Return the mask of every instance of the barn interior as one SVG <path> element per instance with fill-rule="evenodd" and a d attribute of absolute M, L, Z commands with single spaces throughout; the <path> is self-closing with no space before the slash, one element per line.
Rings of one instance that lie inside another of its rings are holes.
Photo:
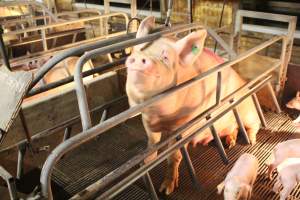
<path fill-rule="evenodd" d="M 279 143 L 300 138 L 300 39 L 300 26 L 297 22 L 300 12 L 300 2 L 291 0 L 286 1 L 274 0 L 258 1 L 240 0 L 99 0 L 35 0 L 9 1 L 1 0 L 0 5 L 0 47 L 1 51 L 0 82 L 0 200 L 49 199 L 62 200 L 66 199 L 165 200 L 200 199 L 207 200 L 224 199 L 223 194 L 217 194 L 217 187 L 225 178 L 241 155 L 248 152 L 258 159 L 258 172 L 249 199 L 280 199 L 280 194 L 272 191 L 280 172 L 275 172 L 271 181 L 267 175 L 269 163 L 275 148 Z M 126 92 L 127 72 L 126 60 L 138 46 L 146 44 L 146 48 L 162 37 L 182 38 L 198 30 L 207 30 L 204 48 L 222 60 L 220 64 L 135 105 L 129 105 L 129 96 Z M 150 144 L 142 119 L 143 112 L 157 102 L 206 79 L 215 76 L 212 105 L 187 122 L 165 135 L 156 144 Z M 168 167 L 167 158 L 180 149 L 183 159 L 179 167 L 179 184 L 171 194 L 159 190 Z M 256 144 L 251 144 L 238 106 L 247 99 L 252 100 L 256 112 L 260 122 Z M 217 121 L 228 113 L 232 113 L 239 129 L 236 145 L 231 147 L 216 129 Z M 223 81 L 225 69 L 233 68 L 244 81 L 243 85 L 226 96 L 222 92 L 227 82 Z M 135 36 L 144 18 L 155 16 L 155 28 L 142 38 Z M 191 145 L 191 140 L 209 130 L 213 140 L 206 145 Z M 300 199 L 300 187 L 297 183 L 286 199 Z M 157 151 L 157 156 L 149 161 L 144 161 Z M 196 129 L 192 127 L 197 124 L 202 124 Z"/>

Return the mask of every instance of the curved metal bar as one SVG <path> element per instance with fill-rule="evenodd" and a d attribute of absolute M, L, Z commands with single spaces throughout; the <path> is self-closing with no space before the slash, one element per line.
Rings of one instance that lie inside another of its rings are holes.
<path fill-rule="evenodd" d="M 43 65 L 35 75 L 35 76 L 29 88 L 30 89 L 31 89 L 44 77 L 47 72 L 51 69 L 58 63 L 64 59 L 70 56 L 74 56 L 79 55 L 85 52 L 86 51 L 97 48 L 110 45 L 110 44 L 118 42 L 125 40 L 131 39 L 135 37 L 135 33 L 131 33 L 129 34 L 116 37 L 105 40 L 103 40 L 90 44 L 83 45 L 76 48 L 69 49 L 62 52 L 54 56 Z"/>
<path fill-rule="evenodd" d="M 135 106 L 107 120 L 102 123 L 95 126 L 74 136 L 65 142 L 57 146 L 51 153 L 48 157 L 42 169 L 40 180 L 42 191 L 42 196 L 49 199 L 53 199 L 51 187 L 51 176 L 53 168 L 58 160 L 66 153 L 72 150 L 82 144 L 92 139 L 113 127 L 136 115 L 142 111 L 147 107 L 167 96 L 171 95 L 195 84 L 212 74 L 214 74 L 226 68 L 231 66 L 244 59 L 256 53 L 262 49 L 283 38 L 279 36 L 277 36 L 261 44 L 255 48 L 249 50 L 241 54 L 231 61 L 226 62 L 215 67 L 188 81 L 151 98 L 142 103 Z M 231 94 L 230 96 L 226 97 L 227 101 L 223 103 L 228 103 L 230 99 L 234 98 L 235 94 Z M 221 102 L 218 106 L 213 107 L 211 112 L 216 109 L 223 105 Z M 80 70 L 81 67 L 80 64 L 83 64 L 78 61 L 77 66 Z M 249 87 L 249 84 L 240 88 L 241 91 L 242 88 Z M 172 135 L 176 138 L 180 133 Z M 268 73 L 266 72 L 262 74 L 260 76 L 264 76 Z M 83 57 L 81 60 L 88 59 Z M 156 150 L 158 149 L 152 149 L 152 152 Z M 278 67 L 279 63 L 275 66 Z M 204 114 L 207 115 L 206 111 Z"/>

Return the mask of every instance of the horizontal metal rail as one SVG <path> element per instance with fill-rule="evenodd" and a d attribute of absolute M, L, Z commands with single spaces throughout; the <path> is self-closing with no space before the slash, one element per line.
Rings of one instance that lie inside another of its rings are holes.
<path fill-rule="evenodd" d="M 74 76 L 70 76 L 68 77 L 55 82 L 50 83 L 46 85 L 40 86 L 41 87 L 31 89 L 27 94 L 26 97 L 30 97 L 35 95 L 49 90 L 64 85 L 73 81 L 74 80 Z M 123 64 L 125 63 L 126 58 L 122 58 L 119 60 L 115 61 L 111 63 L 108 63 L 98 67 L 96 67 L 87 71 L 83 72 L 83 77 L 89 76 L 94 74 L 96 73 L 100 73 L 104 71 Z M 118 69 L 125 68 L 123 67 L 119 67 Z"/>
<path fill-rule="evenodd" d="M 44 164 L 42 171 L 40 180 L 42 189 L 42 193 L 43 197 L 47 198 L 52 199 L 52 191 L 50 185 L 51 175 L 54 166 L 57 161 L 66 153 L 86 142 L 92 139 L 120 123 L 125 121 L 129 118 L 134 116 L 138 114 L 142 111 L 147 107 L 160 100 L 160 99 L 175 93 L 193 85 L 204 79 L 208 76 L 218 72 L 256 53 L 266 47 L 282 39 L 284 37 L 278 36 L 263 43 L 255 48 L 249 50 L 232 60 L 219 65 L 214 68 L 207 71 L 200 75 L 161 94 L 157 95 L 150 99 L 127 110 L 107 120 L 102 123 L 91 128 L 71 138 L 62 144 L 58 145 L 50 155 Z M 121 48 L 125 47 L 129 44 L 134 45 L 139 42 L 144 42 L 159 35 L 154 33 L 146 37 L 134 40 L 130 40 L 123 44 L 125 46 L 112 45 L 110 49 L 106 47 L 102 49 L 94 50 L 93 53 L 107 53 L 107 51 L 112 50 L 117 47 Z M 85 54 L 77 63 L 77 67 L 80 68 L 81 66 L 88 57 L 86 55 L 92 56 L 94 54 Z M 81 74 L 81 68 L 78 73 Z M 200 28 L 201 26 L 197 27 Z M 217 105 L 220 106 L 221 104 Z"/>
<path fill-rule="evenodd" d="M 98 44 L 99 40 L 102 40 L 120 36 L 124 35 L 128 32 L 124 30 L 124 31 L 114 33 L 107 35 L 100 36 L 82 41 L 61 46 L 49 49 L 45 51 L 35 53 L 29 54 L 31 55 L 21 56 L 16 58 L 10 59 L 10 63 L 12 67 L 20 65 L 25 64 L 35 59 L 48 58 L 49 56 L 53 56 L 58 54 L 62 52 L 63 51 L 67 51 L 72 48 L 72 49 L 76 50 L 78 48 L 76 47 L 81 47 L 87 45 L 92 45 Z M 0 62 L 1 64 L 1 59 Z"/>
<path fill-rule="evenodd" d="M 107 18 L 115 16 L 119 16 L 119 15 L 124 17 L 127 25 L 129 20 L 128 16 L 124 13 L 120 12 L 115 12 L 117 13 L 110 13 L 97 16 L 84 17 L 77 19 L 73 20 L 56 22 L 48 25 L 44 25 L 36 27 L 30 27 L 25 29 L 7 32 L 8 33 L 3 34 L 4 37 L 14 35 L 31 32 L 38 31 L 42 31 L 48 29 L 60 27 L 72 24 L 90 21 L 99 20 L 104 19 L 102 18 Z"/>
<path fill-rule="evenodd" d="M 17 24 L 25 22 L 29 22 L 33 20 L 37 21 L 38 20 L 51 19 L 51 16 L 47 15 L 42 15 L 44 16 L 36 16 L 27 18 L 15 19 L 8 20 L 2 21 L 0 23 L 1 25 L 8 26 L 12 24 Z M 76 14 L 77 15 L 83 14 L 87 14 L 91 13 L 101 15 L 101 13 L 99 10 L 91 8 L 87 8 L 89 9 L 80 9 L 80 10 L 64 12 L 55 14 L 55 18 L 56 16 L 57 20 L 61 20 L 58 18 L 61 18 L 63 16 L 68 16 Z"/>

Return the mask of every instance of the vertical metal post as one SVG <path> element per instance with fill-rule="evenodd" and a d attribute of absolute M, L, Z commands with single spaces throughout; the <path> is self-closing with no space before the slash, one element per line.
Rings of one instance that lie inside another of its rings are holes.
<path fill-rule="evenodd" d="M 173 0 L 169 0 L 168 3 L 168 7 L 167 16 L 165 22 L 165 26 L 169 26 L 170 24 L 170 20 L 172 12 L 173 6 Z"/>
<path fill-rule="evenodd" d="M 236 108 L 233 108 L 233 112 L 236 120 L 239 127 L 240 131 L 242 134 L 247 144 L 250 144 L 250 140 L 249 139 L 245 128 L 243 123 L 242 122 L 242 121 L 238 112 Z"/>
<path fill-rule="evenodd" d="M 188 4 L 189 18 L 189 23 L 193 23 L 193 0 L 188 0 Z"/>
<path fill-rule="evenodd" d="M 210 125 L 210 129 L 215 141 L 216 145 L 217 145 L 217 149 L 221 157 L 223 162 L 225 163 L 223 164 L 227 164 L 229 163 L 228 158 L 223 146 L 220 138 L 218 134 L 217 133 L 216 129 L 215 128 L 213 124 L 211 127 Z"/>
<path fill-rule="evenodd" d="M 10 197 L 11 200 L 16 200 L 18 199 L 16 186 L 15 184 L 15 180 L 13 176 L 8 172 L 0 165 L 0 177 L 4 179 L 5 180 L 7 184 Z"/>
<path fill-rule="evenodd" d="M 217 81 L 216 96 L 216 105 L 219 105 L 221 98 L 221 89 L 222 75 L 220 70 L 217 74 Z"/>
<path fill-rule="evenodd" d="M 196 175 L 195 170 L 194 168 L 188 152 L 186 148 L 185 147 L 181 147 L 183 148 L 180 148 L 180 150 L 182 154 L 183 158 L 185 162 L 190 176 L 193 184 L 197 189 L 200 189 L 200 185 Z M 179 136 L 175 139 L 179 140 L 183 137 L 181 136 Z"/>
<path fill-rule="evenodd" d="M 48 50 L 47 43 L 46 35 L 46 31 L 47 30 L 43 29 L 41 31 L 42 38 L 43 50 L 46 51 Z"/>
<path fill-rule="evenodd" d="M 66 127 L 63 138 L 63 142 L 70 138 L 71 133 L 72 129 L 72 128 L 73 127 L 69 126 L 67 127 Z"/>
<path fill-rule="evenodd" d="M 18 155 L 17 170 L 17 174 L 16 178 L 19 179 L 21 179 L 23 175 L 24 167 L 23 168 L 24 164 L 23 166 L 24 162 L 24 158 L 26 151 L 27 147 L 25 146 L 28 144 L 24 143 L 20 143 L 22 144 L 18 145 Z"/>
<path fill-rule="evenodd" d="M 143 177 L 143 179 L 147 187 L 150 192 L 151 198 L 153 200 L 159 200 L 159 199 L 156 192 L 151 179 L 149 172 L 147 172 Z"/>
<path fill-rule="evenodd" d="M 253 92 L 252 98 L 254 103 L 259 117 L 262 125 L 262 127 L 266 128 L 267 126 L 266 120 L 265 119 L 260 105 L 256 94 L 254 93 Z"/>
<path fill-rule="evenodd" d="M 267 87 L 269 91 L 273 102 L 275 106 L 276 110 L 277 113 L 281 113 L 281 109 L 278 102 L 275 94 L 270 82 L 268 82 L 267 85 Z"/>
<path fill-rule="evenodd" d="M 107 111 L 108 113 L 107 109 L 105 109 L 102 114 L 100 121 L 100 123 L 104 122 L 106 120 L 107 116 Z"/>
<path fill-rule="evenodd" d="M 9 61 L 6 50 L 5 49 L 5 45 L 3 39 L 3 34 L 4 32 L 2 27 L 0 24 L 0 48 L 1 54 L 3 61 L 3 62 L 7 68 L 7 69 L 11 71 L 11 69 Z"/>

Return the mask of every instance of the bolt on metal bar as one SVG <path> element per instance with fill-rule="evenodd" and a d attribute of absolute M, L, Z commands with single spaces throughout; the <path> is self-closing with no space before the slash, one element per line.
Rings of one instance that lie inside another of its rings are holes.
<path fill-rule="evenodd" d="M 60 153 L 50 154 L 44 165 L 41 176 L 41 183 L 43 196 L 48 197 L 52 200 L 52 193 L 50 185 L 50 175 L 52 171 L 53 166 L 58 160 L 61 155 L 75 148 L 81 144 L 93 138 L 116 125 L 124 121 L 128 118 L 134 116 L 140 112 L 144 107 L 148 106 L 164 97 L 184 89 L 204 79 L 207 75 L 211 74 L 216 73 L 226 67 L 228 67 L 250 56 L 273 43 L 283 38 L 281 36 L 277 36 L 261 44 L 255 48 L 249 50 L 243 53 L 238 56 L 233 60 L 222 64 L 216 67 L 205 72 L 197 77 L 190 80 L 180 85 L 168 90 L 162 94 L 160 94 L 120 114 L 107 120 L 101 124 L 94 127 L 88 130 L 81 134 L 79 134 L 71 138 L 63 144 L 62 144 L 57 147 L 55 152 L 59 152 Z M 260 78 L 270 72 L 271 71 L 267 71 L 259 76 Z M 277 67 L 277 63 L 273 68 Z M 246 84 L 247 88 L 250 85 Z M 217 107 L 213 108 L 216 109 Z"/>
<path fill-rule="evenodd" d="M 253 93 L 260 89 L 269 81 L 271 77 L 269 76 L 263 81 L 259 84 L 258 84 L 253 88 L 246 93 L 245 96 L 241 97 L 236 101 L 231 104 L 231 106 L 226 109 L 225 110 L 209 120 L 206 124 L 197 130 L 185 137 L 180 141 L 178 141 L 171 146 L 166 150 L 157 156 L 157 159 L 150 162 L 141 167 L 125 178 L 121 181 L 119 182 L 110 189 L 103 193 L 100 197 L 96 198 L 96 200 L 112 199 L 113 197 L 122 191 L 142 176 L 148 171 L 152 169 L 158 164 L 166 159 L 174 150 L 178 149 L 193 139 L 193 137 L 212 125 L 215 122 L 240 103 L 248 97 Z"/>
<path fill-rule="evenodd" d="M 239 129 L 247 144 L 250 144 L 250 140 L 249 139 L 244 125 L 238 112 L 237 108 L 233 108 L 233 112 L 236 120 L 239 127 Z"/>
<path fill-rule="evenodd" d="M 254 93 L 252 96 L 253 101 L 254 103 L 259 117 L 262 125 L 262 127 L 266 128 L 267 126 L 267 124 L 264 116 L 260 105 L 256 94 Z"/>

